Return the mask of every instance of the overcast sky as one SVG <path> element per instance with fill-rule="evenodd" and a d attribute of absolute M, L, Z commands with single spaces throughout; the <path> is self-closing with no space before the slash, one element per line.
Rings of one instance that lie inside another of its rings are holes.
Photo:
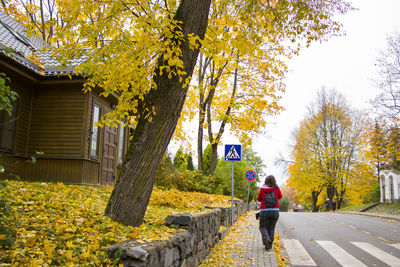
<path fill-rule="evenodd" d="M 379 92 L 372 81 L 377 74 L 377 69 L 374 64 L 380 50 L 384 50 L 386 46 L 386 38 L 388 34 L 392 34 L 396 29 L 400 30 L 400 0 L 352 0 L 353 6 L 359 9 L 340 17 L 346 35 L 332 38 L 326 42 L 313 44 L 307 49 L 302 50 L 299 56 L 292 59 L 288 64 L 290 71 L 287 76 L 286 83 L 286 91 L 280 103 L 286 108 L 280 115 L 268 118 L 271 123 L 266 129 L 268 134 L 256 138 L 253 148 L 263 160 L 267 166 L 266 173 L 275 175 L 279 184 L 283 184 L 287 178 L 284 174 L 284 168 L 273 165 L 276 159 L 280 153 L 286 158 L 290 158 L 290 150 L 288 146 L 291 142 L 291 134 L 305 116 L 307 107 L 322 87 L 333 88 L 345 96 L 352 107 L 360 109 L 368 108 L 368 101 L 376 96 Z M 235 140 L 227 136 L 225 143 L 235 143 Z"/>

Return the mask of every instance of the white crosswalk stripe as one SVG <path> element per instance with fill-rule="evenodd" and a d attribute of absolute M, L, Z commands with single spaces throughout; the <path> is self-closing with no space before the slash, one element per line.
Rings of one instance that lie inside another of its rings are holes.
<path fill-rule="evenodd" d="M 340 247 L 335 243 L 331 241 L 317 241 L 318 244 L 325 249 L 328 253 L 332 255 L 333 258 L 337 261 L 344 267 L 352 267 L 357 266 L 362 267 L 367 266 L 357 259 Z"/>
<path fill-rule="evenodd" d="M 318 266 L 299 240 L 293 239 L 282 239 L 284 246 L 289 257 L 291 266 L 295 266 L 299 265 L 304 266 Z M 360 267 L 365 267 L 367 266 L 358 259 L 342 248 L 333 241 L 325 241 L 321 240 L 319 241 L 315 241 L 329 254 L 342 266 L 347 267 L 351 267 L 355 266 Z M 400 259 L 366 242 L 350 242 L 350 243 L 379 260 L 392 267 L 400 267 Z M 400 243 L 396 243 L 392 244 L 386 243 L 395 248 L 400 250 Z"/>
<path fill-rule="evenodd" d="M 393 247 L 394 247 L 400 250 L 400 243 L 396 243 L 394 244 L 388 244 L 391 245 Z"/>
<path fill-rule="evenodd" d="M 399 259 L 392 255 L 371 245 L 371 244 L 364 242 L 350 242 L 353 244 L 380 260 L 390 266 L 395 267 L 400 267 L 400 259 Z"/>
<path fill-rule="evenodd" d="M 291 264 L 294 265 L 313 266 L 317 266 L 316 264 L 303 246 L 300 242 L 299 240 L 291 239 L 282 239 L 283 242 L 290 259 Z"/>

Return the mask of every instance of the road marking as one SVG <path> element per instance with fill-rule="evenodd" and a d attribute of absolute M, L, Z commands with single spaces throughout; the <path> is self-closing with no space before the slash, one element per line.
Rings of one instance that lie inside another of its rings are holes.
<path fill-rule="evenodd" d="M 352 267 L 356 266 L 360 267 L 363 266 L 367 267 L 367 266 L 347 252 L 332 241 L 317 241 L 317 243 L 323 247 L 328 253 L 332 255 L 335 260 L 339 262 L 342 266 L 347 267 Z"/>
<path fill-rule="evenodd" d="M 348 225 L 352 228 L 355 229 L 356 229 L 358 228 L 352 225 Z"/>
<path fill-rule="evenodd" d="M 393 244 L 389 244 L 390 246 L 395 247 L 395 248 L 400 250 L 400 243 L 395 243 Z"/>
<path fill-rule="evenodd" d="M 317 266 L 316 264 L 308 253 L 300 242 L 299 240 L 291 239 L 282 239 L 283 242 L 290 259 L 291 265 L 315 266 Z"/>
<path fill-rule="evenodd" d="M 387 243 L 390 243 L 390 241 L 382 237 L 378 237 L 378 238 Z"/>
<path fill-rule="evenodd" d="M 351 243 L 370 254 L 388 265 L 394 267 L 400 267 L 400 259 L 397 258 L 390 254 L 375 247 L 368 243 L 364 242 L 351 242 Z"/>

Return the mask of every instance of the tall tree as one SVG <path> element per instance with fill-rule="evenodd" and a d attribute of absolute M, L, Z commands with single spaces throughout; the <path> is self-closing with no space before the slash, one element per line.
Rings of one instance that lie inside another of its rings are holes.
<path fill-rule="evenodd" d="M 353 112 L 348 105 L 343 97 L 333 90 L 329 92 L 323 89 L 319 92 L 316 100 L 309 108 L 309 114 L 303 123 L 301 130 L 298 134 L 298 138 L 294 148 L 295 162 L 292 167 L 290 180 L 296 180 L 296 177 L 307 177 L 314 176 L 308 186 L 316 188 L 312 190 L 313 210 L 314 208 L 322 188 L 326 188 L 327 197 L 332 201 L 336 197 L 339 209 L 345 198 L 346 191 L 351 181 L 351 174 L 354 169 L 358 159 L 357 157 L 360 151 L 360 137 L 362 132 L 363 126 L 360 115 Z M 297 182 L 292 181 L 292 184 L 295 188 Z"/>
<path fill-rule="evenodd" d="M 198 168 L 204 172 L 201 160 L 203 149 L 204 129 L 208 133 L 206 138 L 212 147 L 212 157 L 209 174 L 213 174 L 216 164 L 218 147 L 225 129 L 229 125 L 232 132 L 238 136 L 241 143 L 250 144 L 253 136 L 262 132 L 266 123 L 265 114 L 277 114 L 283 108 L 278 105 L 279 94 L 284 91 L 284 85 L 282 81 L 286 70 L 284 60 L 299 52 L 299 43 L 305 40 L 307 45 L 312 41 L 326 38 L 330 35 L 338 32 L 339 28 L 332 15 L 337 12 L 346 12 L 350 6 L 340 1 L 327 2 L 321 1 L 277 1 L 255 1 L 251 2 L 235 1 L 215 1 L 212 5 L 209 26 L 204 40 L 207 45 L 203 46 L 198 64 L 196 91 L 190 91 L 186 113 L 193 117 L 193 104 L 198 102 L 198 131 L 197 136 Z"/>
<path fill-rule="evenodd" d="M 210 0 L 182 0 L 174 16 L 174 20 L 170 26 L 172 30 L 170 40 L 166 39 L 166 44 L 175 47 L 174 52 L 179 54 L 179 58 L 182 62 L 181 68 L 177 68 L 173 71 L 162 73 L 162 67 L 173 67 L 168 63 L 171 59 L 167 53 L 160 54 L 153 79 L 155 84 L 144 97 L 145 103 L 138 107 L 145 109 L 154 110 L 155 114 L 150 122 L 146 116 L 151 113 L 141 114 L 137 122 L 130 147 L 125 159 L 123 168 L 108 204 L 106 211 L 106 215 L 119 222 L 136 226 L 140 225 L 144 216 L 150 198 L 156 171 L 174 131 L 184 103 L 188 87 L 187 83 L 193 72 L 200 47 L 195 48 L 190 45 L 188 38 L 189 34 L 203 40 L 207 26 Z M 184 72 L 184 75 L 178 75 L 179 71 Z"/>
<path fill-rule="evenodd" d="M 262 170 L 265 166 L 260 157 L 249 147 L 243 147 L 243 156 L 242 161 L 235 163 L 234 168 L 234 196 L 240 198 L 246 201 L 250 185 L 249 199 L 254 200 L 258 193 L 258 188 L 256 183 L 260 181 L 260 177 L 264 175 Z M 231 189 L 232 181 L 231 183 L 232 173 L 232 162 L 226 161 L 221 157 L 218 162 L 216 170 L 214 175 L 212 176 L 213 180 L 214 187 L 222 189 L 222 193 L 227 195 L 231 194 Z M 255 182 L 248 182 L 245 178 L 245 172 L 249 170 L 254 170 L 257 174 Z"/>
<path fill-rule="evenodd" d="M 181 167 L 186 165 L 185 158 L 182 147 L 179 147 L 179 148 L 176 153 L 174 158 L 173 161 L 175 168 L 181 168 Z"/>
<path fill-rule="evenodd" d="M 312 120 L 307 118 L 302 121 L 298 130 L 296 131 L 295 136 L 296 142 L 292 150 L 293 162 L 289 164 L 289 170 L 290 176 L 287 182 L 288 186 L 294 189 L 296 198 L 302 203 L 307 203 L 311 199 L 312 210 L 317 212 L 317 206 L 318 198 L 325 187 L 325 183 L 318 159 L 315 154 L 316 149 L 315 144 L 312 143 L 312 139 L 315 134 L 313 131 Z"/>
<path fill-rule="evenodd" d="M 364 150 L 365 157 L 369 159 L 375 167 L 376 172 L 378 181 L 379 183 L 380 172 L 383 168 L 388 167 L 388 152 L 387 148 L 388 144 L 386 125 L 384 121 L 380 121 L 379 119 L 374 119 L 376 120 L 366 122 L 367 124 L 365 128 L 364 135 L 363 134 L 364 139 L 364 143 L 368 145 L 368 149 Z"/>

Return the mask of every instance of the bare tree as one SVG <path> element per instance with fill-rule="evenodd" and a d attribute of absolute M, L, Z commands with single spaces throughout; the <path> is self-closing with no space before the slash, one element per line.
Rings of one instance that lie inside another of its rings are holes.
<path fill-rule="evenodd" d="M 381 52 L 377 60 L 377 65 L 380 69 L 379 73 L 380 77 L 377 81 L 377 85 L 381 92 L 372 102 L 372 103 L 382 116 L 390 120 L 394 119 L 398 120 L 400 117 L 400 32 L 396 31 L 391 35 L 387 37 L 387 46 L 386 50 Z"/>

